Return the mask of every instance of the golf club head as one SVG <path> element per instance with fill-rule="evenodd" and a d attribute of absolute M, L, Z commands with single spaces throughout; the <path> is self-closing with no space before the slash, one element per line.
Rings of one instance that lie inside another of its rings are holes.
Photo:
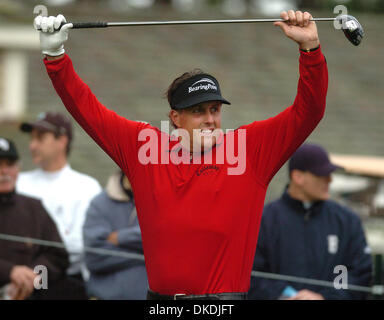
<path fill-rule="evenodd" d="M 341 15 L 336 18 L 342 26 L 342 29 L 346 37 L 350 42 L 356 46 L 357 46 L 361 43 L 362 39 L 364 36 L 364 32 L 363 28 L 356 18 L 350 15 Z"/>

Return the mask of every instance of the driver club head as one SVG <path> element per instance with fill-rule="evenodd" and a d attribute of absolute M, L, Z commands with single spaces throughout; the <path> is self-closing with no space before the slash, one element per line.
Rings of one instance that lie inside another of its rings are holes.
<path fill-rule="evenodd" d="M 346 37 L 350 42 L 356 46 L 357 46 L 361 43 L 362 39 L 364 36 L 364 32 L 363 28 L 356 18 L 350 15 L 341 15 L 335 18 L 337 19 L 342 26 L 343 27 L 341 27 Z"/>

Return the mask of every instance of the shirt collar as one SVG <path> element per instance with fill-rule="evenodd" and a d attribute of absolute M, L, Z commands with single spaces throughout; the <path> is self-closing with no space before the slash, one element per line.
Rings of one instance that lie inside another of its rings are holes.
<path fill-rule="evenodd" d="M 53 179 L 59 176 L 63 173 L 67 171 L 71 170 L 69 163 L 66 163 L 65 166 L 58 170 L 54 171 L 46 171 L 40 168 L 36 169 L 42 174 Z"/>
<path fill-rule="evenodd" d="M 289 205 L 290 206 L 302 212 L 305 212 L 314 209 L 318 207 L 322 204 L 325 202 L 323 201 L 316 201 L 312 203 L 311 203 L 309 207 L 300 200 L 293 198 L 289 195 L 288 190 L 288 186 L 290 185 L 287 185 L 282 196 L 283 201 Z"/>

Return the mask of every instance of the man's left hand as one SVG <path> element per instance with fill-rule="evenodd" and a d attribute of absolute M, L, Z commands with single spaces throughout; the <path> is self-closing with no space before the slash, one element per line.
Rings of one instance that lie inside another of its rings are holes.
<path fill-rule="evenodd" d="M 286 300 L 324 300 L 324 297 L 321 295 L 315 292 L 309 290 L 303 289 L 305 290 L 300 290 L 296 295 Z"/>
<path fill-rule="evenodd" d="M 320 43 L 317 30 L 316 23 L 309 20 L 312 19 L 312 15 L 307 12 L 296 11 L 290 10 L 288 12 L 284 11 L 279 16 L 287 22 L 275 22 L 274 25 L 280 27 L 286 35 L 288 37 L 293 40 L 299 44 L 300 48 L 304 50 L 311 49 L 318 47 Z"/>

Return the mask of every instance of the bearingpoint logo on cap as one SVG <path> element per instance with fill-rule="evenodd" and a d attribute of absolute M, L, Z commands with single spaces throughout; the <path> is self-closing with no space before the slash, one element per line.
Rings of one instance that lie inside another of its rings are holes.
<path fill-rule="evenodd" d="M 204 78 L 192 84 L 188 89 L 188 93 L 195 92 L 195 91 L 204 90 L 206 91 L 211 90 L 216 90 L 217 92 L 217 87 L 214 81 L 208 78 Z M 195 87 L 198 83 L 199 85 Z M 207 84 L 202 84 L 202 83 L 206 83 Z"/>

